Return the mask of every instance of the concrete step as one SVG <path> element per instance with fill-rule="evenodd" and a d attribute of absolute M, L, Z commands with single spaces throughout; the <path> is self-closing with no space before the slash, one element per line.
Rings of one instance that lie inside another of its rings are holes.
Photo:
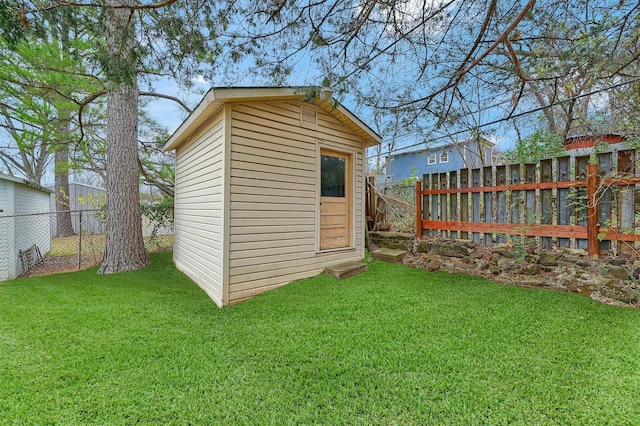
<path fill-rule="evenodd" d="M 378 249 L 371 252 L 371 254 L 374 259 L 390 263 L 396 263 L 400 262 L 407 253 L 407 250 L 393 249 L 384 247 Z"/>
<path fill-rule="evenodd" d="M 366 272 L 368 268 L 366 264 L 357 262 L 349 262 L 324 269 L 327 274 L 339 280 L 347 278 L 358 274 L 364 272 Z"/>

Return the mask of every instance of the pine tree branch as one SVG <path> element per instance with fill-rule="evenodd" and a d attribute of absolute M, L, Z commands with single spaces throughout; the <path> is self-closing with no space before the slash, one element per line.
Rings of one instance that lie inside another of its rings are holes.
<path fill-rule="evenodd" d="M 157 3 L 146 4 L 130 5 L 108 6 L 109 8 L 116 9 L 128 9 L 132 11 L 141 10 L 154 10 L 169 6 L 178 1 L 176 0 L 165 0 Z M 42 11 L 48 11 L 66 7 L 86 7 L 103 8 L 107 6 L 97 3 L 86 3 L 57 0 L 56 4 L 37 10 Z"/>
<path fill-rule="evenodd" d="M 189 113 L 191 113 L 192 109 L 188 107 L 188 105 L 178 98 L 174 96 L 162 94 L 161 93 L 149 92 L 144 92 L 142 91 L 138 94 L 141 96 L 154 97 L 161 98 L 173 101 L 179 104 L 183 109 Z"/>

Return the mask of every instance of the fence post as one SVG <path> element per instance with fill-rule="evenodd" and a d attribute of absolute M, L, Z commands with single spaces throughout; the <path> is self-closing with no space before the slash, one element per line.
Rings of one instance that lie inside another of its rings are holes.
<path fill-rule="evenodd" d="M 540 223 L 544 225 L 551 225 L 553 222 L 553 212 L 554 208 L 553 201 L 553 189 L 541 189 L 540 192 Z M 540 182 L 553 182 L 554 179 L 553 174 L 553 161 L 550 159 L 540 161 Z M 550 249 L 552 246 L 552 237 L 541 237 L 541 247 L 544 249 Z"/>
<path fill-rule="evenodd" d="M 591 259 L 595 259 L 599 258 L 599 246 L 600 246 L 598 237 L 599 229 L 598 218 L 597 191 L 600 181 L 598 164 L 589 164 L 587 168 L 587 220 L 588 248 L 588 254 Z"/>
<path fill-rule="evenodd" d="M 375 193 L 372 189 L 375 185 L 375 176 L 368 176 L 365 183 L 366 201 L 366 226 L 368 231 L 372 231 L 375 225 L 375 216 L 376 206 L 375 197 Z"/>
<path fill-rule="evenodd" d="M 422 222 L 423 213 L 422 208 L 422 182 L 418 179 L 415 184 L 416 200 L 416 238 L 421 239 L 423 235 Z"/>
<path fill-rule="evenodd" d="M 81 269 L 82 249 L 82 210 L 79 210 L 79 223 L 78 240 L 78 244 L 77 265 L 77 269 L 79 270 Z"/>

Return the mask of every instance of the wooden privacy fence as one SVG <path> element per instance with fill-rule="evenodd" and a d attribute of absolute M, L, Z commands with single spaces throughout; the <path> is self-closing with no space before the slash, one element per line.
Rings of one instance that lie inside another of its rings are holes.
<path fill-rule="evenodd" d="M 623 251 L 633 248 L 640 239 L 640 228 L 636 220 L 638 196 L 635 186 L 640 184 L 640 177 L 636 175 L 635 150 L 598 154 L 590 164 L 590 156 L 566 157 L 544 160 L 538 163 L 494 166 L 423 175 L 423 181 L 416 181 L 416 232 L 418 239 L 427 234 L 450 238 L 471 239 L 475 242 L 490 245 L 495 241 L 505 242 L 514 236 L 536 238 L 543 248 L 568 247 L 587 249 L 591 258 L 598 258 L 601 249 L 612 249 Z"/>

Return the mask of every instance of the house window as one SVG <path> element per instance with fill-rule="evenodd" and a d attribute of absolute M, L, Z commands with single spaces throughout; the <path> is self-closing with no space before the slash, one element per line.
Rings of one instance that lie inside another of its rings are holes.
<path fill-rule="evenodd" d="M 441 153 L 440 154 L 440 163 L 448 163 L 449 159 L 448 156 L 448 152 L 443 152 Z"/>
<path fill-rule="evenodd" d="M 429 154 L 427 158 L 428 165 L 431 165 L 436 164 L 436 154 Z"/>

